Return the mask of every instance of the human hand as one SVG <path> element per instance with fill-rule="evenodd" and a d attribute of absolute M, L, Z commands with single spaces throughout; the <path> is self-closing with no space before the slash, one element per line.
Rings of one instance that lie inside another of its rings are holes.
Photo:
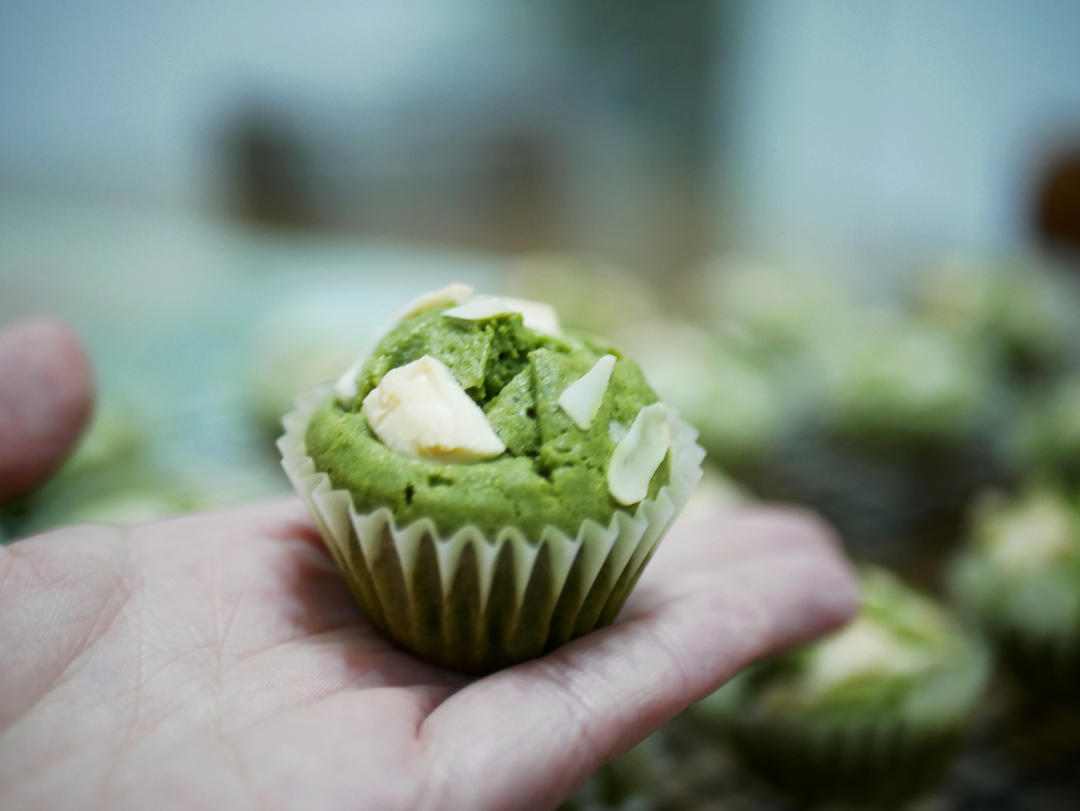
<path fill-rule="evenodd" d="M 359 613 L 297 499 L 288 499 L 124 529 L 96 526 L 67 528 L 0 548 L 0 808 L 275 808 L 484 809 L 553 807 L 596 769 L 762 654 L 820 633 L 845 619 L 855 606 L 850 575 L 825 532 L 804 516 L 774 509 L 699 516 L 675 526 L 616 623 L 531 662 L 474 680 L 422 663 L 383 639 Z"/>
<path fill-rule="evenodd" d="M 375 633 L 352 601 L 298 500 L 288 499 L 126 528 L 72 526 L 0 549 L 0 808 L 231 808 L 525 809 L 554 807 L 593 771 L 762 654 L 816 635 L 844 620 L 855 608 L 851 574 L 826 530 L 803 514 L 775 509 L 698 513 L 676 523 L 617 622 L 538 659 L 476 680 L 420 662 Z"/>

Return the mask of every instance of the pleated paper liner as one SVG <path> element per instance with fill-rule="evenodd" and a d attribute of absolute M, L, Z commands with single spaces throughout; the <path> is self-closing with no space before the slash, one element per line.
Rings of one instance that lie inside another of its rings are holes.
<path fill-rule="evenodd" d="M 734 721 L 730 730 L 732 742 L 747 765 L 770 783 L 805 801 L 853 804 L 857 807 L 896 808 L 929 791 L 945 776 L 963 737 L 964 725 L 956 724 L 920 729 L 898 720 L 820 728 L 798 719 L 749 716 Z"/>
<path fill-rule="evenodd" d="M 1080 702 L 1080 618 L 1074 606 L 1062 612 L 1060 598 L 1075 599 L 1075 594 L 1061 593 L 1069 584 L 1059 584 L 1053 589 L 1039 576 L 1027 583 L 1010 585 L 1005 574 L 996 571 L 988 561 L 968 548 L 955 561 L 949 573 L 949 591 L 953 601 L 970 622 L 979 628 L 994 648 L 1000 661 L 1034 701 L 1047 703 Z"/>
<path fill-rule="evenodd" d="M 947 669 L 926 677 L 907 698 L 886 712 L 804 712 L 794 709 L 776 709 L 760 703 L 748 694 L 749 677 L 745 672 L 694 707 L 693 716 L 707 728 L 729 737 L 741 759 L 758 775 L 801 800 L 880 808 L 896 808 L 932 789 L 946 773 L 962 740 L 989 676 L 990 662 L 987 650 L 976 638 L 966 637 L 964 654 Z"/>
<path fill-rule="evenodd" d="M 277 441 L 286 473 L 307 506 L 350 589 L 372 623 L 399 644 L 432 662 L 466 672 L 486 672 L 532 658 L 614 620 L 659 542 L 689 498 L 700 476 L 704 453 L 696 443 L 696 432 L 668 409 L 672 438 L 671 481 L 652 499 L 641 502 L 633 512 L 617 511 L 607 526 L 587 519 L 573 539 L 553 526 L 544 527 L 539 538 L 528 538 L 515 527 L 503 527 L 492 539 L 471 525 L 443 538 L 429 517 L 399 527 L 386 507 L 367 513 L 357 512 L 347 491 L 333 488 L 328 475 L 317 470 L 306 449 L 305 437 L 310 418 L 331 393 L 325 386 L 297 400 L 296 408 L 282 419 L 286 433 Z"/>
<path fill-rule="evenodd" d="M 985 629 L 1006 668 L 1030 696 L 1040 702 L 1056 704 L 1061 702 L 1080 703 L 1080 634 L 1069 637 L 1059 635 L 1041 634 L 1031 629 L 1022 629 L 1004 624 L 987 624 Z"/>

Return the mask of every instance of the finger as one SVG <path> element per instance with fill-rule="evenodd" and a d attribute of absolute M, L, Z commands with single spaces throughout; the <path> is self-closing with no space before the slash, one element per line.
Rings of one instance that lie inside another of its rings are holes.
<path fill-rule="evenodd" d="M 743 590 L 759 596 L 764 590 L 785 583 L 784 571 L 788 568 L 820 563 L 843 576 L 851 574 L 838 539 L 829 526 L 809 510 L 788 507 L 756 506 L 698 516 L 679 523 L 658 549 L 646 573 L 620 616 L 629 619 L 688 591 L 710 587 L 721 566 L 727 593 L 733 596 Z M 799 583 L 806 588 L 782 591 L 777 597 L 802 606 L 806 600 L 811 610 L 788 610 L 783 602 L 771 601 L 773 622 L 776 639 L 787 645 L 821 634 L 820 621 L 838 613 L 845 617 L 854 595 L 854 585 L 848 577 L 846 587 L 833 592 L 813 582 Z"/>
<path fill-rule="evenodd" d="M 823 632 L 847 620 L 856 608 L 853 574 L 822 524 L 797 513 L 760 510 L 748 513 L 704 518 L 675 528 L 621 619 L 538 660 L 489 676 L 454 695 L 428 717 L 420 730 L 436 763 L 435 784 L 453 807 L 548 807 L 558 803 L 599 766 L 637 742 L 694 701 L 708 694 L 757 657 Z"/>
<path fill-rule="evenodd" d="M 34 317 L 17 321 L 0 331 L 0 502 L 23 494 L 44 481 L 64 460 L 76 442 L 91 413 L 93 394 L 93 383 L 88 359 L 79 339 L 58 321 L 44 317 Z"/>

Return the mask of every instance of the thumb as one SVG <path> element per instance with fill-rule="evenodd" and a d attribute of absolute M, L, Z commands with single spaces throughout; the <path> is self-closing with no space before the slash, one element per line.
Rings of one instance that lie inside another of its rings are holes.
<path fill-rule="evenodd" d="M 76 442 L 91 413 L 93 397 L 93 382 L 88 359 L 81 342 L 66 326 L 51 318 L 38 316 L 21 319 L 0 330 L 0 503 L 25 493 L 44 481 L 64 460 Z"/>

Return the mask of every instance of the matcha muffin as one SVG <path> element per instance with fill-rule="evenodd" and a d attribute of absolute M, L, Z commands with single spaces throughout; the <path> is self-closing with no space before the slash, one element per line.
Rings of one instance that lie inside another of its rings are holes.
<path fill-rule="evenodd" d="M 759 360 L 772 363 L 802 352 L 811 336 L 851 309 L 849 290 L 835 274 L 729 256 L 712 259 L 702 270 L 698 303 L 706 308 L 702 314 L 710 327 L 719 333 L 735 337 Z"/>
<path fill-rule="evenodd" d="M 1016 467 L 1026 474 L 1056 478 L 1074 485 L 1080 484 L 1080 375 L 1075 375 L 1057 382 L 1049 391 L 1041 393 L 1028 404 L 1021 416 L 1011 449 Z"/>
<path fill-rule="evenodd" d="M 657 543 L 688 498 L 700 474 L 701 452 L 693 442 L 693 431 L 656 398 L 637 365 L 601 341 L 561 330 L 554 312 L 544 304 L 474 294 L 463 285 L 454 285 L 415 301 L 368 357 L 347 370 L 332 389 L 313 392 L 285 419 L 286 433 L 280 442 L 286 472 L 307 502 L 351 589 L 373 623 L 399 643 L 432 661 L 466 671 L 483 671 L 531 658 L 614 618 Z"/>
<path fill-rule="evenodd" d="M 1080 574 L 1080 511 L 1074 499 L 1047 485 L 1039 485 L 1011 499 L 994 493 L 981 498 L 973 511 L 968 541 L 952 572 L 951 585 L 956 603 L 984 629 L 1017 675 L 1040 694 L 1080 695 Z"/>
<path fill-rule="evenodd" d="M 823 415 L 833 431 L 863 442 L 879 444 L 941 444 L 966 440 L 976 431 L 989 382 L 988 370 L 974 347 L 944 331 L 915 319 L 867 313 L 850 331 L 821 358 L 825 384 Z M 852 341 L 851 332 L 861 336 Z"/>
<path fill-rule="evenodd" d="M 957 533 L 971 495 L 1003 476 L 993 378 L 977 347 L 927 323 L 893 312 L 867 309 L 837 320 L 832 329 L 819 331 L 809 347 L 800 386 L 797 375 L 788 375 L 790 398 L 803 404 L 774 446 L 780 450 L 767 458 L 752 483 L 763 496 L 810 503 L 838 527 L 849 548 L 859 557 L 908 571 L 936 569 Z"/>
<path fill-rule="evenodd" d="M 817 642 L 765 662 L 741 675 L 696 707 L 706 721 L 721 724 L 749 764 L 763 776 L 805 800 L 840 800 L 889 807 L 924 792 L 941 777 L 984 685 L 987 673 L 986 658 L 977 642 L 960 630 L 937 605 L 907 588 L 885 571 L 866 567 L 860 572 L 861 612 L 848 626 Z"/>
<path fill-rule="evenodd" d="M 995 259 L 957 254 L 945 257 L 934 263 L 918 276 L 913 296 L 915 309 L 921 316 L 957 334 L 976 340 L 999 358 L 1008 371 L 1021 376 L 1041 374 L 1058 366 L 1067 357 L 1070 338 L 1070 308 L 1076 305 L 1075 292 L 1050 270 L 1035 262 L 1021 258 Z"/>

